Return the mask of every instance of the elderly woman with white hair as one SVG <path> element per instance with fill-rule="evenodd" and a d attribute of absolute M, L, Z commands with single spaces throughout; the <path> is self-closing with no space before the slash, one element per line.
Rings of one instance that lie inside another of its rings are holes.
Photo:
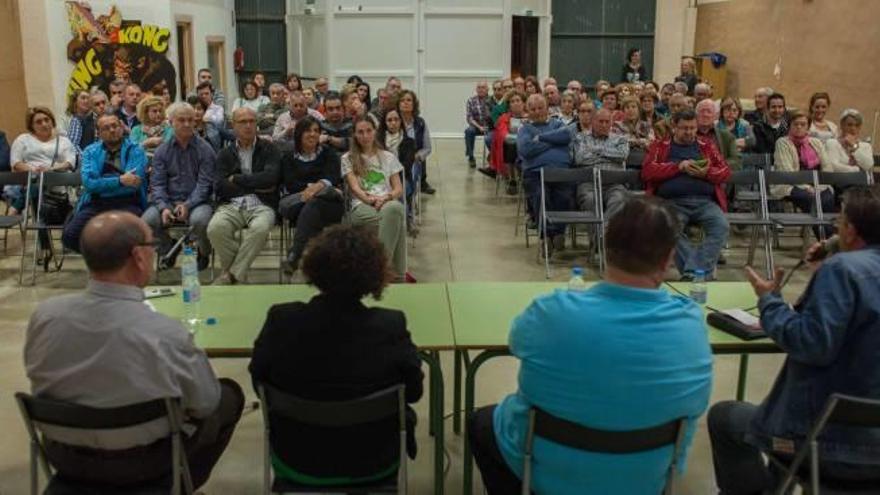
<path fill-rule="evenodd" d="M 848 107 L 843 111 L 840 118 L 840 136 L 836 138 L 827 140 L 825 144 L 827 157 L 835 172 L 858 172 L 863 170 L 868 172 L 872 171 L 874 165 L 873 150 L 871 144 L 860 140 L 860 134 L 863 122 L 863 118 L 859 111 Z"/>

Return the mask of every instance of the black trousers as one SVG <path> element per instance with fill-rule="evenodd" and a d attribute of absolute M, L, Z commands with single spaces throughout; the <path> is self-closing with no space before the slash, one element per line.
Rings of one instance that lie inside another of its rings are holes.
<path fill-rule="evenodd" d="M 476 410 L 472 415 L 468 423 L 468 439 L 477 465 L 480 471 L 484 486 L 489 495 L 516 495 L 522 492 L 522 483 L 515 473 L 509 468 L 500 451 L 496 441 L 493 424 L 493 415 L 496 405 L 491 405 Z"/>
<path fill-rule="evenodd" d="M 295 225 L 295 231 L 290 249 L 287 254 L 288 260 L 296 264 L 302 255 L 308 241 L 321 232 L 324 228 L 341 222 L 345 207 L 341 195 L 335 194 L 326 194 L 317 195 L 307 202 L 298 202 L 298 195 L 294 194 L 282 198 L 279 204 L 279 213 Z"/>
<path fill-rule="evenodd" d="M 167 438 L 149 445 L 123 450 L 108 451 L 72 446 L 49 441 L 45 442 L 47 457 L 57 471 L 57 477 L 65 486 L 88 486 L 89 492 L 107 490 L 107 494 L 124 487 L 126 492 L 132 487 L 157 484 L 171 485 L 171 440 Z M 195 489 L 203 485 L 208 479 L 213 468 L 228 445 L 236 425 L 241 416 L 244 404 L 244 395 L 240 386 L 233 380 L 224 378 L 220 380 L 221 398 L 217 409 L 209 416 L 196 422 L 196 431 L 190 436 L 184 438 L 184 448 Z"/>
<path fill-rule="evenodd" d="M 62 235 L 62 244 L 69 250 L 76 252 L 80 252 L 80 236 L 82 231 L 88 222 L 94 217 L 104 212 L 115 210 L 119 210 L 129 212 L 139 217 L 143 214 L 143 210 L 137 197 L 131 196 L 129 197 L 100 199 L 102 198 L 94 198 L 89 202 L 83 205 L 73 216 L 64 228 Z"/>
<path fill-rule="evenodd" d="M 794 205 L 802 212 L 807 213 L 812 213 L 816 210 L 815 203 L 815 197 L 813 193 L 795 186 L 791 190 L 789 198 Z M 830 213 L 834 212 L 835 202 L 834 194 L 831 189 L 825 189 L 819 194 L 823 213 Z M 826 239 L 833 235 L 833 229 L 830 225 L 829 226 L 813 227 L 813 232 L 818 240 L 820 236 L 819 228 L 822 228 L 822 233 Z"/>

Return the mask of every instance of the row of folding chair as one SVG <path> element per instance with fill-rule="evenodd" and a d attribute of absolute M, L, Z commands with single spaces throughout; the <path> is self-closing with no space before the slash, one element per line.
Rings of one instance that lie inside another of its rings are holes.
<path fill-rule="evenodd" d="M 752 231 L 748 263 L 753 262 L 753 254 L 759 229 L 763 232 L 765 266 L 768 273 L 773 273 L 772 236 L 775 226 L 794 227 L 819 227 L 820 238 L 825 238 L 821 227 L 832 226 L 838 214 L 822 211 L 820 185 L 827 185 L 841 190 L 852 186 L 866 186 L 873 183 L 873 175 L 865 172 L 837 173 L 810 171 L 766 171 L 760 168 L 732 172 L 728 182 L 748 194 L 741 200 L 754 203 L 749 212 L 726 212 L 728 224 L 750 227 Z M 547 225 L 551 223 L 592 227 L 596 233 L 600 272 L 604 271 L 604 228 L 607 220 L 604 207 L 603 190 L 613 185 L 623 185 L 632 191 L 641 189 L 640 172 L 635 170 L 605 170 L 594 168 L 557 169 L 541 169 L 541 200 L 539 216 L 539 231 L 544 232 Z M 595 191 L 593 211 L 552 211 L 547 209 L 546 183 L 569 183 L 573 185 L 592 182 Z M 795 185 L 811 184 L 814 195 L 814 209 L 810 212 L 771 212 L 768 205 L 771 200 L 778 200 L 783 198 L 770 198 L 769 192 L 774 185 Z M 549 240 L 545 235 L 541 247 L 543 251 L 546 277 L 550 279 Z"/>

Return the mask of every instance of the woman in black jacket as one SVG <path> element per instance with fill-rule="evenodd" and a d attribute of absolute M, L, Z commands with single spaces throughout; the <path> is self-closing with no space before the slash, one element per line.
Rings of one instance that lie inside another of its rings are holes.
<path fill-rule="evenodd" d="M 294 302 L 272 306 L 255 345 L 249 369 L 255 384 L 267 383 L 282 391 L 304 399 L 323 401 L 343 401 L 362 397 L 400 383 L 404 384 L 406 401 L 413 404 L 422 396 L 424 379 L 417 350 L 408 332 L 405 315 L 400 311 L 366 306 L 360 301 L 367 294 L 378 300 L 393 276 L 383 247 L 371 228 L 338 225 L 327 228 L 310 242 L 303 258 L 302 269 L 308 282 L 321 292 L 308 302 Z M 396 418 L 383 419 L 374 423 L 345 428 L 318 428 L 270 415 L 271 427 L 272 462 L 276 475 L 299 483 L 320 486 L 377 482 L 396 475 L 399 457 L 399 441 Z M 407 407 L 407 453 L 414 459 L 416 447 L 413 433 L 416 420 L 415 412 Z"/>
<path fill-rule="evenodd" d="M 340 157 L 333 148 L 319 144 L 320 127 L 316 119 L 307 116 L 298 121 L 294 129 L 294 147 L 283 155 L 281 163 L 282 197 L 279 204 L 279 214 L 296 226 L 291 246 L 281 267 L 286 274 L 291 275 L 297 270 L 300 258 L 308 241 L 328 226 L 340 222 L 344 213 L 344 205 L 340 190 L 341 180 Z"/>
<path fill-rule="evenodd" d="M 637 48 L 630 48 L 627 54 L 627 60 L 622 69 L 621 82 L 626 83 L 644 82 L 647 80 L 646 71 L 641 60 L 641 51 Z"/>

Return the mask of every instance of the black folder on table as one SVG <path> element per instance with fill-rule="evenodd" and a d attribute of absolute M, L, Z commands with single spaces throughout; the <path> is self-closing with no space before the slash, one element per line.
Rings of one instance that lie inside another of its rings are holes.
<path fill-rule="evenodd" d="M 707 314 L 706 319 L 707 323 L 713 327 L 747 341 L 759 339 L 767 337 L 763 330 L 758 326 L 749 325 L 728 314 L 718 311 L 712 311 Z"/>

